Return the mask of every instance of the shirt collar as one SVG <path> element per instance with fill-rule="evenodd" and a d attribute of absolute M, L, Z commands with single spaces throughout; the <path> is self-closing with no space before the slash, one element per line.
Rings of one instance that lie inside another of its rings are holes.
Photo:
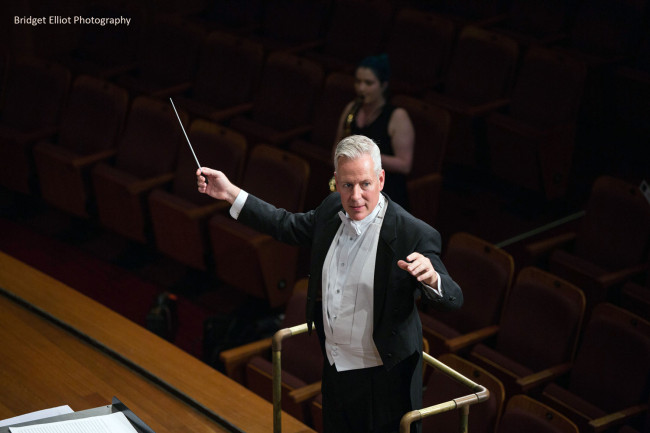
<path fill-rule="evenodd" d="M 375 219 L 380 212 L 382 208 L 386 205 L 386 200 L 384 196 L 380 193 L 380 198 L 377 204 L 371 213 L 363 219 L 358 221 L 352 219 L 348 216 L 347 212 L 339 211 L 339 216 L 342 222 L 354 232 L 358 236 L 362 234 L 367 228 Z"/>

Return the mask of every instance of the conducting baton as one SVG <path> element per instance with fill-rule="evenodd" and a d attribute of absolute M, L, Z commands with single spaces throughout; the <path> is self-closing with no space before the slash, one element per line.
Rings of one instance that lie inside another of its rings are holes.
<path fill-rule="evenodd" d="M 202 168 L 194 151 L 188 136 L 178 113 L 171 97 L 170 96 L 170 101 L 176 115 L 181 127 L 194 158 L 199 169 L 201 169 Z M 207 178 L 206 179 L 206 183 L 208 183 Z"/>

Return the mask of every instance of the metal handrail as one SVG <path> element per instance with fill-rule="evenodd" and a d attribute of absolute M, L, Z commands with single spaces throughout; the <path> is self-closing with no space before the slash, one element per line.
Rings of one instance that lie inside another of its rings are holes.
<path fill-rule="evenodd" d="M 274 335 L 272 339 L 272 355 L 273 377 L 273 433 L 281 433 L 281 359 L 282 341 L 286 338 L 307 332 L 308 328 L 306 323 L 292 327 L 278 330 Z"/>
<path fill-rule="evenodd" d="M 483 386 L 476 383 L 444 364 L 425 352 L 423 352 L 423 361 L 465 386 L 471 389 L 473 393 L 442 403 L 421 409 L 410 411 L 403 416 L 400 423 L 400 433 L 409 433 L 411 424 L 426 417 L 445 412 L 460 409 L 460 433 L 468 433 L 468 425 L 469 409 L 471 405 L 485 401 L 489 398 L 489 391 Z M 281 433 L 281 359 L 282 341 L 286 338 L 307 332 L 308 328 L 306 323 L 292 327 L 281 329 L 275 333 L 272 339 L 273 390 L 273 433 Z"/>
<path fill-rule="evenodd" d="M 460 422 L 459 433 L 468 433 L 468 425 L 469 409 L 471 405 L 485 401 L 489 398 L 489 391 L 485 387 L 474 382 L 446 365 L 425 352 L 423 352 L 423 358 L 425 362 L 465 386 L 471 389 L 474 393 L 453 399 L 449 401 L 421 409 L 410 411 L 403 416 L 400 423 L 400 433 L 406 433 L 410 431 L 410 426 L 413 422 L 418 421 L 426 417 L 460 408 Z"/>

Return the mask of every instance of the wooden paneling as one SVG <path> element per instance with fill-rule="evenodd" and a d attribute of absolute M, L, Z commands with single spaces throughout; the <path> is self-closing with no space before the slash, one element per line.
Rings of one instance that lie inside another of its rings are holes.
<path fill-rule="evenodd" d="M 75 411 L 110 403 L 111 396 L 117 396 L 158 433 L 169 431 L 224 431 L 209 416 L 220 417 L 240 431 L 267 433 L 272 431 L 272 405 L 199 360 L 100 304 L 0 251 L 0 287 L 7 295 L 0 297 L 0 345 L 0 382 L 3 388 L 0 397 L 0 419 L 31 411 L 68 403 Z M 282 431 L 286 433 L 313 431 L 284 413 Z M 40 313 L 28 310 L 22 304 L 38 309 Z M 195 406 L 208 413 L 200 413 Z"/>

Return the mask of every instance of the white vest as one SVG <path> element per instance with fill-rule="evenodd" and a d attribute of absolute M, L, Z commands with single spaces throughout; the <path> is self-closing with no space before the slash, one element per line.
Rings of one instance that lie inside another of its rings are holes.
<path fill-rule="evenodd" d="M 339 270 L 337 264 L 333 263 L 337 242 L 343 234 L 347 224 L 341 224 L 327 254 L 323 267 L 323 321 L 326 340 L 325 345 L 328 361 L 336 366 L 337 371 L 342 371 L 383 365 L 373 339 L 374 274 L 377 248 L 381 226 L 387 206 L 385 201 L 381 210 L 357 241 L 361 243 L 358 251 L 350 263 L 344 263 L 350 269 L 341 287 L 336 287 L 336 278 Z M 336 297 L 332 291 L 341 289 L 340 296 Z"/>

